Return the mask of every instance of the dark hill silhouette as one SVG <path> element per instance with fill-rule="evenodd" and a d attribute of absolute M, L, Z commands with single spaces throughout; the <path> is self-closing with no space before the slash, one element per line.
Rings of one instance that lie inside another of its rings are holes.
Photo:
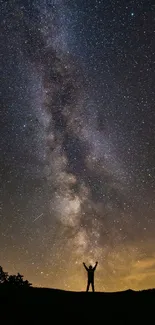
<path fill-rule="evenodd" d="M 70 292 L 61 290 L 44 288 L 22 287 L 11 287 L 0 285 L 0 321 L 5 320 L 5 323 L 16 324 L 32 324 L 54 324 L 55 322 L 60 320 L 66 323 L 71 321 L 71 325 L 82 320 L 88 321 L 101 320 L 107 324 L 111 322 L 110 324 L 114 324 L 118 322 L 120 324 L 140 324 L 143 322 L 154 324 L 155 294 L 155 289 L 136 292 L 136 291 L 129 290 L 122 292 L 109 293 L 99 292 L 91 293 L 93 292 Z M 153 317 L 151 322 L 148 321 Z"/>
<path fill-rule="evenodd" d="M 8 275 L 8 273 L 3 271 L 3 269 L 0 265 L 0 319 L 1 323 L 8 324 L 50 324 L 61 321 L 73 324 L 83 320 L 87 321 L 96 320 L 103 321 L 104 324 L 140 324 L 145 322 L 147 324 L 154 324 L 155 293 L 155 289 L 145 290 L 137 292 L 129 289 L 128 291 L 110 293 L 98 292 L 72 292 L 55 289 L 39 288 L 31 287 L 31 283 L 27 280 L 23 280 L 23 276 L 19 273 L 16 275 Z"/>

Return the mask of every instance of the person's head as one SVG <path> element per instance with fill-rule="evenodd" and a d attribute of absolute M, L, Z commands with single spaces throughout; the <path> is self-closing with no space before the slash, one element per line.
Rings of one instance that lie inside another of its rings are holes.
<path fill-rule="evenodd" d="M 92 265 L 89 265 L 89 269 L 92 269 Z"/>

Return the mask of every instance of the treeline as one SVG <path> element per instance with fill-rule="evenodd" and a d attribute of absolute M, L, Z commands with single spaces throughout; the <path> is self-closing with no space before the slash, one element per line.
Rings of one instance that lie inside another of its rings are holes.
<path fill-rule="evenodd" d="M 9 275 L 8 272 L 5 272 L 2 267 L 1 265 L 0 268 L 0 286 L 4 286 L 4 285 L 8 286 L 19 287 L 30 287 L 32 285 L 28 280 L 24 280 L 23 277 L 24 276 L 19 273 L 16 274 L 18 275 Z"/>

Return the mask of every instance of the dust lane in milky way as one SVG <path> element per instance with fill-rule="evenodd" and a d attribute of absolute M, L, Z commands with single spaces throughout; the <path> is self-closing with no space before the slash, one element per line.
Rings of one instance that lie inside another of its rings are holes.
<path fill-rule="evenodd" d="M 2 154 L 1 168 L 2 172 L 2 181 L 1 232 L 0 241 L 3 248 L 1 255 L 1 265 L 10 272 L 22 272 L 35 285 L 81 290 L 85 288 L 85 274 L 81 262 L 94 263 L 97 259 L 99 263 L 96 273 L 96 290 L 120 290 L 130 288 L 138 289 L 155 286 L 154 219 L 154 123 L 155 119 L 153 105 L 154 98 L 153 81 L 153 67 L 155 63 L 155 54 L 153 50 L 153 24 L 154 8 L 151 2 L 142 1 L 135 5 L 132 1 L 124 1 L 117 6 L 113 1 L 96 1 L 92 4 L 84 4 L 80 1 L 71 2 L 59 1 L 19 1 L 18 3 L 2 2 L 2 68 L 3 73 L 2 94 L 1 142 Z"/>

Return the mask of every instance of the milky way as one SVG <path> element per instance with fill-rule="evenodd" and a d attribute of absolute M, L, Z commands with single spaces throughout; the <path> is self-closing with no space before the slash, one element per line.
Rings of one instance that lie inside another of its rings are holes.
<path fill-rule="evenodd" d="M 1 245 L 4 249 L 1 253 L 1 265 L 10 272 L 22 272 L 34 285 L 63 288 L 73 290 L 85 290 L 85 274 L 81 262 L 92 263 L 100 261 L 96 273 L 96 290 L 123 290 L 129 288 L 138 289 L 155 286 L 155 255 L 153 251 L 155 226 L 154 215 L 154 161 L 154 110 L 153 67 L 155 63 L 155 54 L 153 50 L 153 28 L 151 24 L 155 15 L 153 4 L 143 1 L 136 5 L 131 1 L 124 2 L 118 6 L 113 2 L 94 1 L 94 4 L 84 4 L 80 1 L 60 1 L 35 1 L 3 2 L 2 41 L 2 92 L 1 128 L 2 132 L 1 147 L 3 159 L 1 163 L 3 189 L 2 194 Z"/>

